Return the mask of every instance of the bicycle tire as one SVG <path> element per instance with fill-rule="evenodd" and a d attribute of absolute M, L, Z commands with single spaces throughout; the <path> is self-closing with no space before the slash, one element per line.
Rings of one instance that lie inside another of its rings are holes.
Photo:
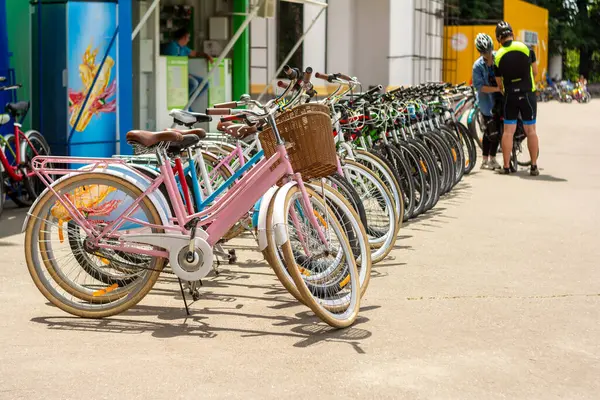
<path fill-rule="evenodd" d="M 422 213 L 427 199 L 426 181 L 425 174 L 418 160 L 418 157 L 413 150 L 405 143 L 400 142 L 394 145 L 399 150 L 407 164 L 411 179 L 410 181 L 413 192 L 414 205 L 411 213 L 410 218 L 416 217 Z"/>
<path fill-rule="evenodd" d="M 442 140 L 430 132 L 422 137 L 423 144 L 425 144 L 429 149 L 433 158 L 436 162 L 441 179 L 442 184 L 440 190 L 441 195 L 446 193 L 450 190 L 453 180 L 454 173 L 453 169 L 453 165 L 450 160 L 450 150 Z"/>
<path fill-rule="evenodd" d="M 393 165 L 390 161 L 386 159 L 384 155 L 372 149 L 368 151 L 361 149 L 354 149 L 355 161 L 364 165 L 377 174 L 377 175 L 389 189 L 393 195 L 396 211 L 400 217 L 403 217 L 401 213 L 406 204 L 404 191 L 401 185 L 402 178 L 398 174 Z"/>
<path fill-rule="evenodd" d="M 361 222 L 366 229 L 368 227 L 368 223 L 365 209 L 362 201 L 359 195 L 354 188 L 346 178 L 342 175 L 336 172 L 328 177 L 327 179 L 333 181 L 337 187 L 337 190 L 341 193 L 344 198 L 349 201 L 353 208 L 357 213 Z"/>
<path fill-rule="evenodd" d="M 441 126 L 439 130 L 440 136 L 446 139 L 449 145 L 452 152 L 452 160 L 454 164 L 455 175 L 454 180 L 452 187 L 456 186 L 462 179 L 464 175 L 465 171 L 465 162 L 466 158 L 464 150 L 460 140 L 459 134 L 445 126 Z"/>
<path fill-rule="evenodd" d="M 468 149 L 469 159 L 469 164 L 465 166 L 465 174 L 470 174 L 474 168 L 476 164 L 477 160 L 477 146 L 475 141 L 468 133 L 468 128 L 463 124 L 459 122 L 456 125 L 461 138 L 462 143 L 464 143 Z"/>
<path fill-rule="evenodd" d="M 407 144 L 418 156 L 420 165 L 426 178 L 427 199 L 422 212 L 425 212 L 433 208 L 439 200 L 440 196 L 440 179 L 437 168 L 428 148 L 418 140 L 410 138 L 407 140 Z"/>
<path fill-rule="evenodd" d="M 410 177 L 409 168 L 402 154 L 394 145 L 390 144 L 379 143 L 374 146 L 374 150 L 382 154 L 391 165 L 396 173 L 400 178 L 400 186 L 403 195 L 404 211 L 401 216 L 403 222 L 407 220 L 412 216 L 414 208 L 415 198 L 414 183 Z M 408 203 L 409 208 L 407 212 L 406 204 Z"/>
<path fill-rule="evenodd" d="M 42 212 L 49 213 L 51 205 L 55 203 L 53 192 L 48 191 L 40 200 L 32 210 L 25 231 L 25 257 L 29 272 L 38 290 L 53 304 L 69 314 L 87 318 L 101 318 L 118 314 L 136 305 L 152 288 L 165 265 L 165 258 L 154 257 L 156 263 L 152 267 L 141 287 L 134 294 L 130 291 L 123 291 L 117 296 L 113 291 L 101 296 L 82 296 L 82 292 L 77 292 L 74 287 L 62 280 L 52 265 L 48 263 L 48 249 L 44 239 L 38 241 L 39 236 L 45 231 L 41 227 L 43 219 L 39 217 Z M 105 183 L 109 181 L 126 189 L 133 195 L 142 196 L 142 191 L 127 180 L 111 175 L 96 173 L 82 173 L 59 182 L 54 187 L 55 191 L 60 191 L 81 181 L 89 183 L 98 180 Z M 41 276 L 43 273 L 42 264 L 50 274 L 50 278 L 69 294 L 87 302 L 75 305 L 71 300 L 65 301 L 55 288 L 49 287 L 48 279 Z M 148 211 L 153 223 L 157 225 L 163 225 L 159 215 L 154 205 L 149 198 L 144 198 L 140 204 Z M 45 255 L 41 263 L 37 252 L 38 243 L 40 253 Z M 153 228 L 154 233 L 163 233 L 162 229 Z M 93 309 L 94 306 L 102 307 L 106 305 L 106 309 Z"/>
<path fill-rule="evenodd" d="M 345 265 L 347 270 L 349 281 L 343 285 L 344 290 L 350 289 L 350 293 L 344 296 L 341 301 L 337 299 L 330 300 L 321 298 L 326 296 L 310 290 L 298 268 L 290 268 L 289 270 L 296 285 L 307 306 L 323 321 L 334 328 L 343 328 L 351 325 L 356 320 L 360 306 L 360 288 L 358 271 L 348 242 L 339 223 L 336 218 L 330 218 L 330 224 L 339 241 L 340 247 L 344 254 Z M 282 245 L 283 255 L 287 265 L 295 265 L 295 259 L 290 242 L 289 240 Z M 285 201 L 285 208 L 289 209 L 292 197 L 298 189 L 293 187 L 287 194 Z M 314 200 L 318 198 L 323 201 L 320 197 L 313 196 Z M 323 206 L 328 207 L 325 202 Z"/>

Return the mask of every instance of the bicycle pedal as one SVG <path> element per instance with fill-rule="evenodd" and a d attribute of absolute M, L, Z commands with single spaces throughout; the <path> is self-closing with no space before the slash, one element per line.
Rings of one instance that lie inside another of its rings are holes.
<path fill-rule="evenodd" d="M 195 301 L 199 300 L 201 296 L 199 290 L 197 289 L 195 290 L 194 290 L 192 294 L 190 295 L 192 295 L 192 299 Z"/>
<path fill-rule="evenodd" d="M 236 249 L 232 249 L 228 251 L 228 256 L 229 254 L 228 260 L 230 265 L 235 263 L 237 262 L 237 258 L 235 250 Z"/>

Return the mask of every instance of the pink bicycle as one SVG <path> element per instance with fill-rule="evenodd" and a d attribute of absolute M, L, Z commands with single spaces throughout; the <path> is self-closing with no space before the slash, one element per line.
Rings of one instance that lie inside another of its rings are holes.
<path fill-rule="evenodd" d="M 270 107 L 266 113 L 238 109 L 249 118 L 268 121 L 275 144 L 274 152 L 253 166 L 213 205 L 199 213 L 189 213 L 179 192 L 170 159 L 200 141 L 198 136 L 181 131 L 130 131 L 126 138 L 139 151 L 156 153 L 161 174 L 153 180 L 132 169 L 127 176 L 111 166 L 128 167 L 124 160 L 91 158 L 37 157 L 33 160 L 34 171 L 47 188 L 32 207 L 25 222 L 25 254 L 29 271 L 36 285 L 45 297 L 62 310 L 81 317 L 100 318 L 121 313 L 138 303 L 152 288 L 168 260 L 171 269 L 181 280 L 194 281 L 204 278 L 213 268 L 213 248 L 235 223 L 251 209 L 259 198 L 269 192 L 269 201 L 261 205 L 269 209 L 269 224 L 264 228 L 275 233 L 275 242 L 270 241 L 267 248 L 267 261 L 282 260 L 304 302 L 324 321 L 334 327 L 343 327 L 351 325 L 358 314 L 360 299 L 359 275 L 351 247 L 336 215 L 314 189 L 305 186 L 301 174 L 295 171 L 288 154 L 289 146 L 281 137 L 274 118 L 277 107 Z M 306 104 L 306 114 L 298 120 L 309 124 L 306 129 L 310 130 L 315 118 L 329 118 L 316 126 L 329 126 L 324 132 L 312 132 L 317 143 L 319 137 L 331 137 L 329 114 L 312 112 L 314 105 Z M 320 281 L 311 280 L 297 265 L 296 260 L 302 257 L 312 259 Z M 167 215 L 164 197 L 158 189 L 163 183 L 166 187 L 175 215 Z M 102 280 L 82 267 L 91 265 L 104 275 Z M 300 245 L 290 244 L 290 236 L 298 237 Z M 295 158 L 304 156 L 296 151 Z M 53 176 L 63 176 L 54 182 Z"/>

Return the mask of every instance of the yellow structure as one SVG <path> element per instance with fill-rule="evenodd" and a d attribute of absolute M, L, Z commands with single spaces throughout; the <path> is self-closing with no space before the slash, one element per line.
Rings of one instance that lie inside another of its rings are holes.
<path fill-rule="evenodd" d="M 515 39 L 523 42 L 534 49 L 537 57 L 538 67 L 538 74 L 535 81 L 542 81 L 548 67 L 548 10 L 520 0 L 504 0 L 504 20 L 512 25 L 515 35 Z M 451 82 L 456 84 L 464 82 L 471 83 L 473 62 L 480 56 L 474 45 L 474 40 L 478 33 L 487 33 L 495 40 L 495 25 L 464 25 L 460 26 L 445 26 L 445 31 L 443 79 L 447 82 Z M 498 49 L 499 43 L 495 41 Z"/>

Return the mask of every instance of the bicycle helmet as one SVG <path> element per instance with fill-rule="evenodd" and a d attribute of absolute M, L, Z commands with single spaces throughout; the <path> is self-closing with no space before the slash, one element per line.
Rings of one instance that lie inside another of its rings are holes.
<path fill-rule="evenodd" d="M 496 36 L 497 40 L 499 40 L 509 35 L 513 35 L 513 30 L 509 23 L 505 21 L 500 21 L 497 25 L 495 31 Z"/>
<path fill-rule="evenodd" d="M 492 51 L 493 49 L 493 42 L 492 38 L 488 35 L 484 33 L 479 33 L 476 37 L 475 42 L 475 46 L 478 52 L 483 53 L 488 53 Z"/>

